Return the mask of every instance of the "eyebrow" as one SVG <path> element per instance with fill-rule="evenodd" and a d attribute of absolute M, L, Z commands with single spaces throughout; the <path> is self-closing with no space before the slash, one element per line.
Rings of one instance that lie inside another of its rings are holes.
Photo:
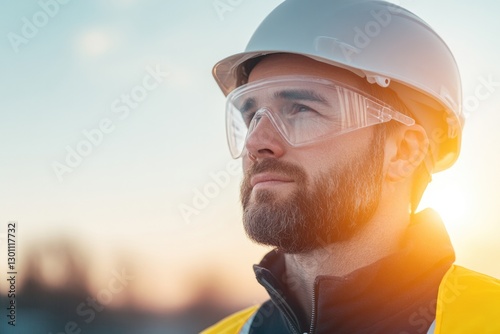
<path fill-rule="evenodd" d="M 312 90 L 286 90 L 280 91 L 275 93 L 273 97 L 278 98 L 293 100 L 310 101 L 314 102 L 318 102 L 326 106 L 330 106 L 326 98 Z"/>
<path fill-rule="evenodd" d="M 277 98 L 289 100 L 294 100 L 307 101 L 318 102 L 326 106 L 331 107 L 327 99 L 321 95 L 311 90 L 285 90 L 279 91 L 274 93 L 274 98 Z M 242 113 L 244 113 L 250 110 L 255 107 L 256 103 L 256 99 L 252 97 L 246 99 L 240 109 Z"/>

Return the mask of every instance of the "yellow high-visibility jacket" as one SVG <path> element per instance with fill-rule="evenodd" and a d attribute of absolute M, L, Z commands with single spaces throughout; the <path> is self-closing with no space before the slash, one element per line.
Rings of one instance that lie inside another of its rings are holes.
<path fill-rule="evenodd" d="M 454 264 L 443 277 L 438 290 L 436 316 L 434 327 L 427 333 L 442 334 L 500 334 L 500 280 L 470 270 Z M 250 320 L 258 309 L 259 305 L 251 307 L 227 317 L 208 329 L 204 330 L 201 334 L 239 334 L 250 324 Z"/>

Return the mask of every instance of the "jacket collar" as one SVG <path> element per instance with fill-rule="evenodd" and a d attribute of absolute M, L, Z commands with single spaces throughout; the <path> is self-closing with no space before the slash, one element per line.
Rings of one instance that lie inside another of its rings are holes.
<path fill-rule="evenodd" d="M 318 276 L 315 280 L 312 323 L 308 321 L 295 299 L 294 284 L 287 284 L 284 256 L 280 251 L 273 250 L 264 257 L 260 264 L 253 267 L 258 281 L 265 287 L 288 327 L 289 332 L 303 333 L 308 330 L 318 334 L 329 333 L 386 333 L 406 331 L 410 333 L 425 332 L 434 319 L 436 298 L 440 281 L 455 259 L 454 251 L 445 228 L 439 217 L 434 211 L 427 209 L 413 216 L 402 242 L 400 251 L 363 268 L 359 269 L 344 277 L 326 276 Z"/>

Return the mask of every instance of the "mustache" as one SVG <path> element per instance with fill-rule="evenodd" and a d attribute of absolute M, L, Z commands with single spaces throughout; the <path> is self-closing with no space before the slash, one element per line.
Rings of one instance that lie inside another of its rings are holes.
<path fill-rule="evenodd" d="M 305 181 L 307 176 L 305 172 L 301 167 L 289 162 L 279 161 L 273 158 L 266 158 L 259 161 L 250 166 L 245 175 L 243 183 L 249 185 L 251 177 L 257 174 L 265 172 L 273 172 L 286 175 L 292 177 L 296 181 Z"/>

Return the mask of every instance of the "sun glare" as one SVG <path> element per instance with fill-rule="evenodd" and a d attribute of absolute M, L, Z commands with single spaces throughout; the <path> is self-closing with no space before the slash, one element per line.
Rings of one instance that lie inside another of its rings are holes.
<path fill-rule="evenodd" d="M 426 208 L 431 208 L 438 212 L 445 224 L 451 234 L 462 234 L 466 232 L 463 227 L 468 220 L 468 215 L 470 212 L 470 202 L 468 199 L 468 194 L 463 187 L 463 185 L 453 184 L 453 179 L 445 179 L 435 178 L 428 187 L 423 197 L 418 210 L 422 210 Z"/>

